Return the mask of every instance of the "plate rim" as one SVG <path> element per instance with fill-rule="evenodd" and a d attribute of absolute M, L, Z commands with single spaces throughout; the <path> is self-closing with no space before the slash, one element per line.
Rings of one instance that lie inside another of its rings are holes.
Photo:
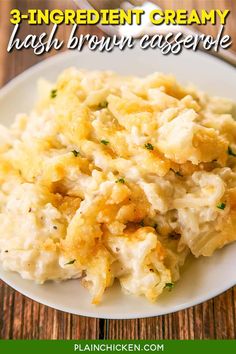
<path fill-rule="evenodd" d="M 50 301 L 41 300 L 40 297 L 30 295 L 28 292 L 29 291 L 21 290 L 10 281 L 3 276 L 2 277 L 2 273 L 8 273 L 3 270 L 0 265 L 0 279 L 3 281 L 14 290 L 18 292 L 28 298 L 41 304 L 57 310 L 63 312 L 81 316 L 85 316 L 91 318 L 122 320 L 131 319 L 139 319 L 153 317 L 157 317 L 170 314 L 196 306 L 216 297 L 222 294 L 236 285 L 236 280 L 232 281 L 231 286 L 225 286 L 218 290 L 217 292 L 213 291 L 204 296 L 196 302 L 190 301 L 182 303 L 183 304 L 172 306 L 176 308 L 174 308 L 170 311 L 159 311 L 159 313 L 154 313 L 151 315 L 148 313 L 145 315 L 140 316 L 138 313 L 130 315 L 129 314 L 124 316 L 117 313 L 115 315 L 101 314 L 97 318 L 95 314 L 96 310 L 96 306 L 100 306 L 91 304 L 91 309 L 94 309 L 89 312 L 83 310 L 75 311 L 70 310 L 68 306 L 64 306 L 64 309 L 52 304 Z M 13 273 L 20 277 L 18 273 L 15 272 Z M 143 300 L 148 301 L 147 298 Z M 44 285 L 39 286 L 45 286 Z"/>

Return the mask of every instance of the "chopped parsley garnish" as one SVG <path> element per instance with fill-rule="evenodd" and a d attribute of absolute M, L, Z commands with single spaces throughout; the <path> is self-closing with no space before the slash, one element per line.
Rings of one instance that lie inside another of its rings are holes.
<path fill-rule="evenodd" d="M 104 101 L 100 103 L 99 106 L 100 109 L 107 108 L 108 104 L 108 102 L 106 101 Z"/>
<path fill-rule="evenodd" d="M 233 151 L 231 147 L 229 145 L 228 148 L 228 152 L 227 150 L 229 156 L 230 155 L 236 157 L 236 153 L 234 152 Z"/>
<path fill-rule="evenodd" d="M 124 184 L 125 182 L 124 178 L 120 178 L 116 180 L 115 183 L 119 183 Z"/>
<path fill-rule="evenodd" d="M 53 100 L 57 95 L 57 91 L 58 90 L 54 89 L 52 91 L 51 89 L 51 94 L 50 95 Z"/>
<path fill-rule="evenodd" d="M 141 220 L 139 224 L 142 228 L 143 227 L 146 226 L 144 224 L 144 220 Z"/>
<path fill-rule="evenodd" d="M 76 259 L 70 261 L 66 263 L 64 264 L 66 265 L 71 265 L 75 263 Z"/>
<path fill-rule="evenodd" d="M 218 210 L 219 209 L 224 210 L 226 206 L 226 203 L 223 203 L 223 202 L 217 205 Z"/>
<path fill-rule="evenodd" d="M 177 176 L 183 177 L 183 175 L 178 171 L 175 172 Z"/>
<path fill-rule="evenodd" d="M 175 170 L 171 168 L 169 169 L 173 172 L 178 176 L 183 177 L 183 176 L 179 171 L 175 171 Z"/>
<path fill-rule="evenodd" d="M 150 143 L 146 143 L 145 146 L 146 149 L 150 150 L 154 150 L 154 148 L 152 144 Z"/>
<path fill-rule="evenodd" d="M 71 152 L 75 155 L 73 156 L 78 157 L 80 154 L 78 151 L 74 150 L 72 151 Z"/>
<path fill-rule="evenodd" d="M 170 292 L 174 287 L 174 283 L 167 283 L 165 284 L 165 288 L 167 288 Z"/>
<path fill-rule="evenodd" d="M 101 142 L 102 144 L 107 145 L 109 144 L 109 141 L 102 139 Z"/>

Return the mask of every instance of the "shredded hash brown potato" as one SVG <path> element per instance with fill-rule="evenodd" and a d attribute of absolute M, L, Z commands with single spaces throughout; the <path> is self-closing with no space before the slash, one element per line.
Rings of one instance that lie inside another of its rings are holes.
<path fill-rule="evenodd" d="M 92 293 L 92 302 L 98 305 L 105 290 L 117 279 L 126 293 L 146 296 L 148 300 L 155 301 L 165 288 L 171 288 L 180 277 L 180 270 L 189 254 L 200 256 L 211 256 L 213 252 L 236 239 L 236 133 L 235 106 L 231 101 L 217 97 L 211 97 L 193 88 L 182 88 L 172 76 L 155 73 L 144 78 L 132 77 L 123 77 L 111 72 L 81 71 L 71 68 L 62 73 L 55 86 L 42 80 L 39 84 L 39 99 L 35 108 L 29 115 L 19 114 L 10 129 L 0 126 L 0 222 L 2 231 L 0 237 L 0 260 L 4 269 L 20 273 L 23 278 L 42 283 L 48 280 L 61 280 L 80 277 L 83 284 Z"/>

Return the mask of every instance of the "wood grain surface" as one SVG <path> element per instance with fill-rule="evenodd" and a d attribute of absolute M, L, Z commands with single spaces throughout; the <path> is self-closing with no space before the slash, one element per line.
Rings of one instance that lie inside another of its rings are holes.
<path fill-rule="evenodd" d="M 236 339 L 236 333 L 236 286 L 223 294 L 202 304 L 173 314 L 145 319 L 127 320 L 105 320 L 88 318 L 64 313 L 39 304 L 27 298 L 0 281 L 0 339 L 96 339 L 100 338 L 117 339 Z M 30 0 L 1 0 L 0 5 L 0 87 L 8 81 L 29 67 L 51 55 L 55 54 L 54 50 L 46 55 L 36 57 L 31 50 L 23 51 L 14 51 L 10 54 L 6 52 L 6 48 L 12 28 L 9 22 L 9 11 L 13 8 L 19 8 L 23 11 L 29 8 L 70 8 L 74 6 L 72 0 Z M 227 8 L 231 9 L 231 15 L 228 20 L 226 30 L 233 38 L 232 49 L 236 50 L 236 2 L 232 0 L 213 1 L 209 0 L 193 0 L 171 1 L 162 0 L 156 1 L 162 8 L 204 8 L 208 9 L 216 7 L 222 9 Z M 22 37 L 31 32 L 36 34 L 44 30 L 49 31 L 49 26 L 30 26 L 23 24 L 20 32 Z M 97 34 L 101 33 L 93 26 L 81 26 L 80 32 Z M 70 30 L 70 26 L 61 26 L 59 32 L 59 38 L 66 39 Z M 201 31 L 213 34 L 217 33 L 217 26 L 201 26 Z"/>

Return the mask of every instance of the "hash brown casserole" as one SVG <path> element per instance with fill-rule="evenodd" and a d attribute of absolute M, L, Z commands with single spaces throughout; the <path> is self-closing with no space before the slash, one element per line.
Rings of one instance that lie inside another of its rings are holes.
<path fill-rule="evenodd" d="M 155 73 L 144 78 L 134 77 L 124 77 L 111 72 L 85 71 L 72 68 L 62 73 L 55 86 L 42 80 L 39 84 L 39 99 L 34 109 L 29 115 L 19 114 L 10 129 L 0 125 L 0 222 L 2 231 L 0 235 L 0 260 L 4 269 L 20 273 L 23 278 L 42 283 L 48 280 L 81 279 L 83 285 L 91 291 L 93 304 L 99 303 L 106 288 L 112 286 L 114 279 L 118 279 L 125 293 L 145 296 L 154 302 L 167 286 L 171 288 L 180 277 L 180 270 L 189 254 L 196 256 L 211 256 L 213 252 L 236 239 L 236 136 L 235 105 L 230 100 L 217 97 L 211 97 L 193 88 L 180 86 L 172 76 Z"/>

